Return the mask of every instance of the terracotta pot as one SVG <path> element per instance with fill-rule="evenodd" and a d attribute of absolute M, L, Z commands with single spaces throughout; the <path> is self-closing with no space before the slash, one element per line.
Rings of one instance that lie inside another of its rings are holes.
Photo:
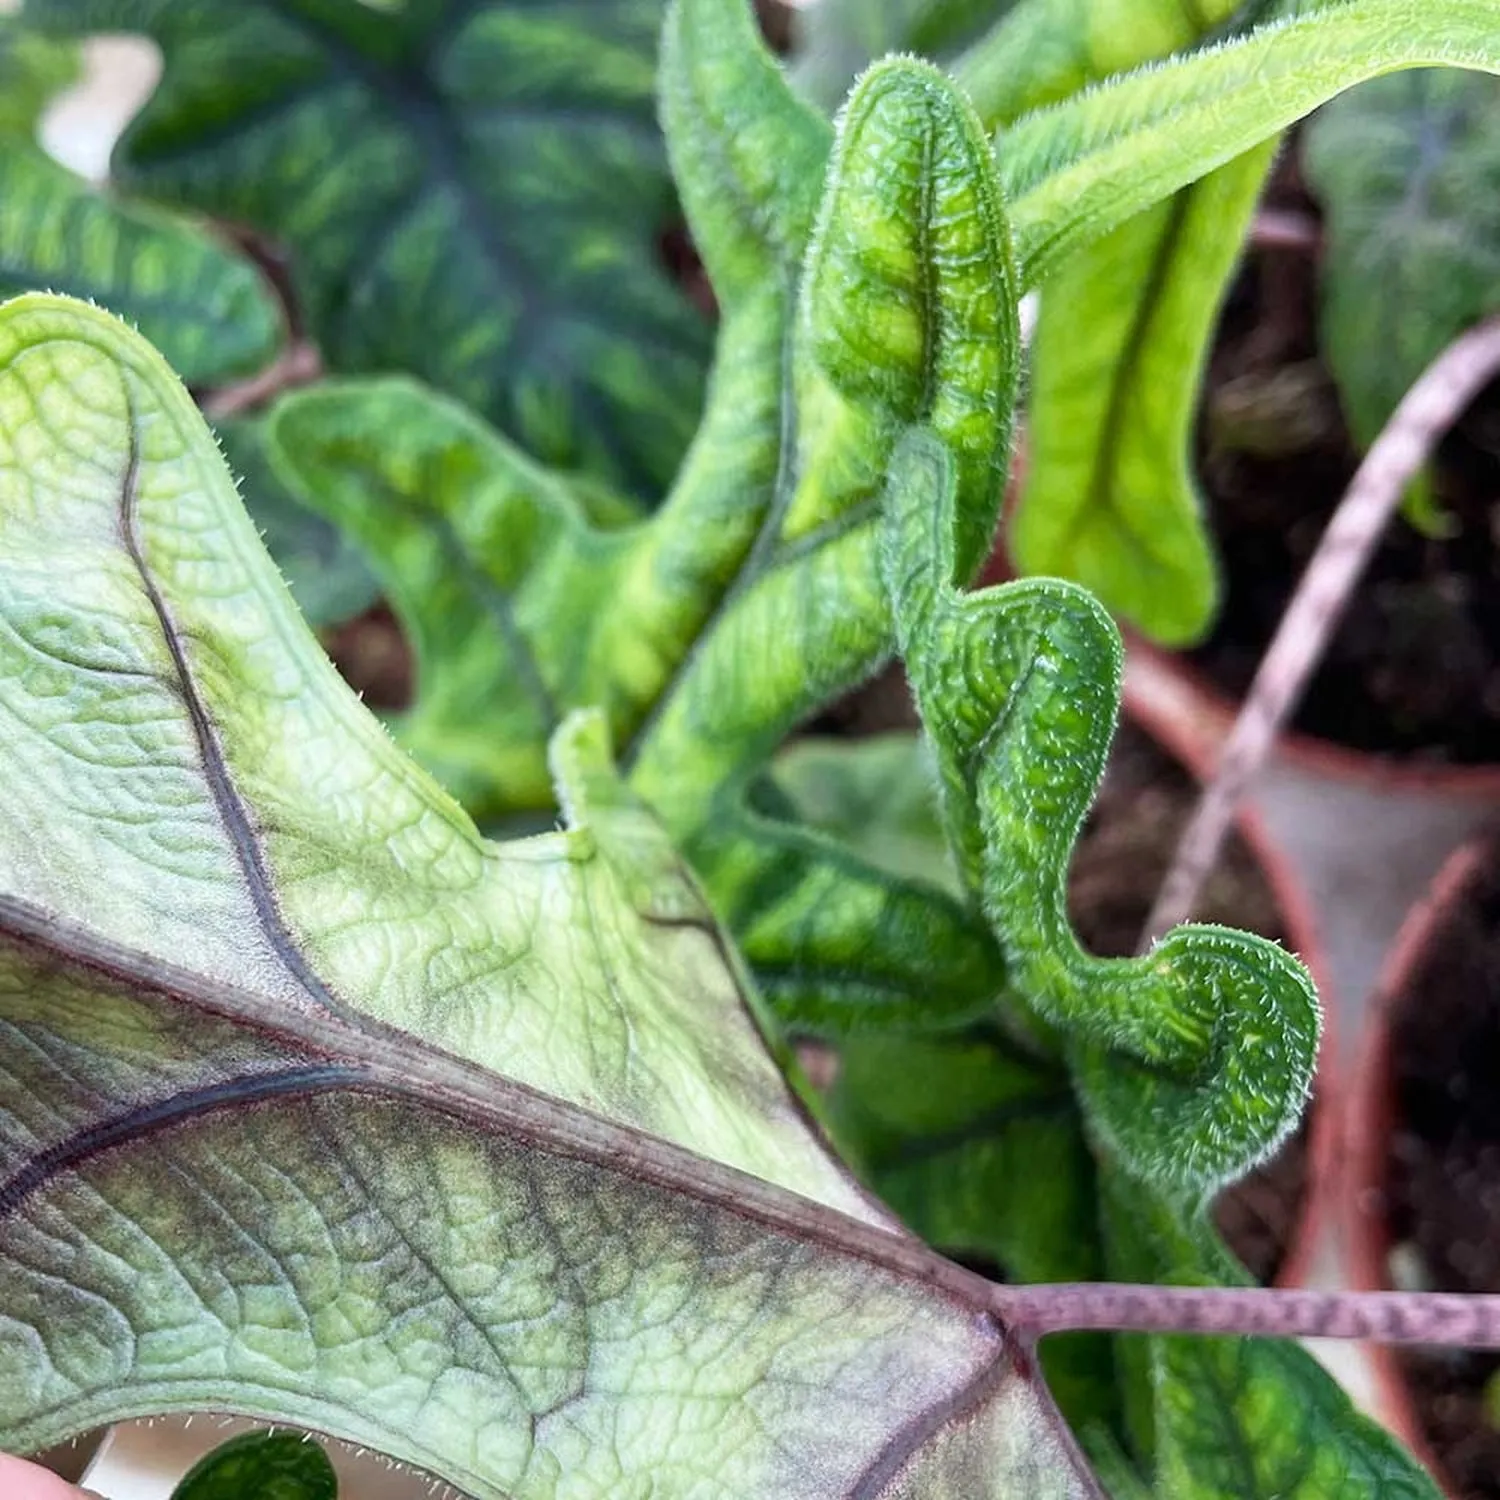
<path fill-rule="evenodd" d="M 1310 772 L 1379 789 L 1409 788 L 1500 805 L 1500 766 L 1432 763 L 1356 750 L 1336 743 L 1292 732 L 1279 737 L 1276 754 L 1280 761 Z M 1212 759 L 1233 723 L 1240 706 L 1196 666 L 1126 631 L 1131 670 L 1127 675 L 1126 696 L 1141 699 L 1150 712 L 1168 711 L 1187 720 L 1184 732 L 1190 736 L 1196 753 Z"/>
<path fill-rule="evenodd" d="M 1393 941 L 1372 1006 L 1358 1061 L 1345 1097 L 1338 1139 L 1346 1164 L 1339 1207 L 1347 1282 L 1358 1290 L 1390 1289 L 1389 1256 L 1394 1243 L 1386 1211 L 1390 1140 L 1397 1120 L 1392 1031 L 1396 1010 L 1428 958 L 1455 905 L 1463 899 L 1495 851 L 1492 838 L 1473 838 L 1450 855 L 1423 898 L 1412 908 Z M 1393 1350 L 1383 1346 L 1370 1346 L 1369 1361 L 1376 1383 L 1374 1414 L 1412 1449 L 1441 1482 L 1442 1471 L 1423 1437 L 1415 1402 Z"/>
<path fill-rule="evenodd" d="M 1327 1022 L 1319 1070 L 1328 1118 L 1363 1047 L 1371 995 L 1377 987 L 1392 934 L 1400 927 L 1448 857 L 1494 818 L 1500 803 L 1500 767 L 1429 767 L 1355 752 L 1297 735 L 1280 742 L 1247 798 L 1239 818 L 1279 888 L 1289 890 L 1286 911 L 1304 925 L 1296 939 L 1317 980 Z M 1126 712 L 1151 726 L 1203 779 L 1212 774 L 1237 708 L 1182 660 L 1136 639 L 1129 639 L 1125 685 Z M 1319 1203 L 1313 1211 L 1326 1233 L 1315 1278 L 1336 1286 L 1344 1279 L 1339 1174 L 1345 1154 L 1333 1128 L 1318 1125 Z"/>

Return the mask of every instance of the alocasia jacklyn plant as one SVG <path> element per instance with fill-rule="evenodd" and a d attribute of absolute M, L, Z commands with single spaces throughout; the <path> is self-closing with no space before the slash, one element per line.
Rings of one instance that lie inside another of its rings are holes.
<path fill-rule="evenodd" d="M 1043 580 L 966 593 L 994 532 L 1020 375 L 1017 298 L 1065 260 L 1366 75 L 1425 62 L 1500 68 L 1500 38 L 1485 0 L 1347 0 L 1019 118 L 992 143 L 963 92 L 926 63 L 881 62 L 859 81 L 834 126 L 794 95 L 737 0 L 676 0 L 666 15 L 659 93 L 676 182 L 723 313 L 705 415 L 674 483 L 649 520 L 601 525 L 595 482 L 544 467 L 454 400 L 405 377 L 328 381 L 278 402 L 260 436 L 273 473 L 359 538 L 419 652 L 418 699 L 394 730 L 467 807 L 427 776 L 339 680 L 291 603 L 194 403 L 147 341 L 78 301 L 28 294 L 0 309 L 0 758 L 0 1444 L 27 1451 L 129 1414 L 219 1408 L 344 1436 L 484 1497 L 1093 1497 L 1153 1483 L 1170 1496 L 1431 1496 L 1419 1471 L 1295 1345 L 1169 1330 L 1434 1333 L 1422 1304 L 1357 1306 L 1193 1286 L 1243 1278 L 1206 1224 L 1205 1203 L 1294 1126 L 1314 1063 L 1317 1008 L 1302 966 L 1272 944 L 1214 927 L 1179 928 L 1145 958 L 1103 962 L 1080 949 L 1064 912 L 1065 864 L 1105 756 L 1119 696 L 1119 641 L 1102 607 L 1075 585 Z M 900 651 L 936 765 L 948 868 L 894 871 L 811 814 L 806 766 L 774 758 L 797 724 Z M 826 1149 L 786 1046 L 796 1032 L 853 1037 L 834 1120 L 878 1180 L 870 1117 L 985 1193 L 942 1205 L 1020 1281 L 1184 1281 L 1186 1288 L 995 1285 L 905 1234 Z M 858 1089 L 888 1043 L 951 1094 Z M 448 37 L 482 6 L 398 8 L 396 39 Z M 1039 1333 L 1129 1327 L 1150 1337 L 1088 1337 L 1045 1351 L 1066 1427 L 1032 1352 Z M 1495 1338 L 1495 1308 L 1447 1301 L 1448 1334 Z M 336 29 L 339 4 L 245 7 Z M 564 826 L 492 843 L 470 817 L 499 831 L 527 820 Z M 197 8 L 158 4 L 161 26 L 198 24 Z M 161 112 L 134 137 L 167 146 Z"/>

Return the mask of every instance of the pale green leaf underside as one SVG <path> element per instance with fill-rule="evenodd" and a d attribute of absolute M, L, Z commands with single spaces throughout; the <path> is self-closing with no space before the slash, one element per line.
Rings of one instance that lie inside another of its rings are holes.
<path fill-rule="evenodd" d="M 1043 283 L 1074 250 L 1268 139 L 1344 89 L 1385 72 L 1430 65 L 1500 72 L 1500 34 L 1491 0 L 1448 0 L 1439 8 L 1418 0 L 1347 0 L 1256 31 L 1216 48 L 1132 73 L 1016 122 L 997 139 L 998 158 L 1025 284 Z"/>
<path fill-rule="evenodd" d="M 1091 1494 L 1053 1414 L 964 1276 L 878 1225 L 795 1112 L 743 1009 L 711 918 L 660 832 L 609 771 L 600 719 L 571 719 L 554 752 L 570 831 L 494 847 L 395 749 L 320 657 L 249 526 L 203 422 L 153 350 L 101 313 L 58 299 L 29 296 L 0 311 L 0 747 L 11 792 L 0 811 L 0 1329 L 0 1445 L 26 1450 L 127 1414 L 208 1406 L 316 1427 L 421 1466 L 485 1500 L 616 1495 L 726 1496 L 1079 1498 Z M 719 1165 L 742 1166 L 865 1218 L 847 1218 Z"/>
<path fill-rule="evenodd" d="M 1026 485 L 1009 533 L 1010 552 L 1022 572 L 1066 577 L 1089 587 L 1106 605 L 1161 642 L 1176 645 L 1193 640 L 1209 625 L 1217 602 L 1217 569 L 1191 470 L 1190 442 L 1198 385 L 1220 301 L 1270 160 L 1269 144 L 1252 151 L 1129 221 L 1061 265 L 1047 283 L 1032 348 Z"/>
<path fill-rule="evenodd" d="M 100 313 L 34 296 L 9 303 L 0 335 L 4 634 L 0 726 L 14 783 L 0 813 L 0 859 L 8 893 L 52 912 L 81 911 L 98 934 L 167 962 L 189 952 L 206 979 L 254 985 L 287 1005 L 376 1018 L 534 1086 L 802 1190 L 852 1206 L 834 1171 L 812 1146 L 725 970 L 702 899 L 651 822 L 626 806 L 560 834 L 499 847 L 484 842 L 461 810 L 400 751 L 340 681 L 297 615 L 244 512 L 210 435 L 158 355 Z"/>

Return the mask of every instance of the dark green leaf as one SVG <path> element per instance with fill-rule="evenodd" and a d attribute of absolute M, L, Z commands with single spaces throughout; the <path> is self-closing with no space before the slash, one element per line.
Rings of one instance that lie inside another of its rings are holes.
<path fill-rule="evenodd" d="M 0 140 L 32 140 L 41 114 L 52 97 L 74 81 L 79 70 L 76 48 L 38 36 L 13 15 L 0 14 Z"/>
<path fill-rule="evenodd" d="M 1329 104 L 1310 121 L 1303 139 L 1309 182 L 1322 202 L 1325 216 L 1321 338 L 1353 434 L 1359 445 L 1368 446 L 1421 371 L 1453 338 L 1500 306 L 1500 79 L 1443 69 L 1411 71 L 1367 83 Z"/>
<path fill-rule="evenodd" d="M 242 1434 L 230 1439 L 197 1462 L 174 1489 L 171 1500 L 335 1500 L 339 1485 L 325 1450 L 311 1438 L 291 1432 L 259 1431 Z"/>
<path fill-rule="evenodd" d="M 49 98 L 74 78 L 77 62 L 72 48 L 40 37 L 11 15 L 0 20 L 0 298 L 43 287 L 90 300 L 132 321 L 167 355 L 177 372 L 191 385 L 211 385 L 254 372 L 271 360 L 283 335 L 281 311 L 270 288 L 256 270 L 201 226 L 145 206 L 116 202 L 46 156 L 34 139 L 35 124 Z"/>
<path fill-rule="evenodd" d="M 467 401 L 548 462 L 589 468 L 649 496 L 672 474 L 694 427 L 709 340 L 700 319 L 666 275 L 658 241 L 672 214 L 672 195 L 652 104 L 661 0 L 572 0 L 566 4 L 411 5 L 381 12 L 357 0 L 237 0 L 233 6 L 190 5 L 178 0 L 31 0 L 30 12 L 55 29 L 144 31 L 162 47 L 165 69 L 160 88 L 124 136 L 114 162 L 119 180 L 163 200 L 250 225 L 290 247 L 295 284 L 328 366 L 339 371 L 410 371 Z"/>

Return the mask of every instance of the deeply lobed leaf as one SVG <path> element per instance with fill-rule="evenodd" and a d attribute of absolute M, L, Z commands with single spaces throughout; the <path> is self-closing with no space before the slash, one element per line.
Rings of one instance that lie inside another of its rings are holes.
<path fill-rule="evenodd" d="M 272 419 L 282 473 L 365 542 L 419 653 L 418 701 L 397 732 L 484 817 L 551 807 L 544 745 L 559 716 L 577 705 L 603 706 L 633 783 L 684 843 L 785 1017 L 821 1029 L 943 1008 L 966 1015 L 995 994 L 998 956 L 982 924 L 939 891 L 889 880 L 837 845 L 777 818 L 754 794 L 765 764 L 795 724 L 859 681 L 891 652 L 891 623 L 875 556 L 885 460 L 902 422 L 932 420 L 961 455 L 968 567 L 987 550 L 1003 481 L 1018 348 L 1008 242 L 983 132 L 938 73 L 910 62 L 873 69 L 846 111 L 815 234 L 796 155 L 744 150 L 735 89 L 772 93 L 767 112 L 815 152 L 827 126 L 797 101 L 749 31 L 723 39 L 712 0 L 687 0 L 668 17 L 665 111 L 695 232 L 725 291 L 719 353 L 703 426 L 672 492 L 651 520 L 605 533 L 586 523 L 576 487 L 530 462 L 457 406 L 403 383 L 329 385 L 290 397 Z"/>
<path fill-rule="evenodd" d="M 453 803 L 397 752 L 320 657 L 242 513 L 207 430 L 157 354 L 102 313 L 53 297 L 27 297 L 0 310 L 0 738 L 13 784 L 0 815 L 0 1429 L 0 1445 L 26 1450 L 129 1415 L 208 1407 L 314 1426 L 420 1466 L 476 1496 L 700 1493 L 707 1473 L 725 1494 L 900 1497 L 1097 1495 L 1007 1332 L 988 1314 L 983 1286 L 890 1231 L 823 1152 L 790 1101 L 743 1005 L 725 943 L 656 823 L 609 770 L 599 716 L 570 718 L 554 744 L 568 831 L 504 846 L 485 844 Z"/>

